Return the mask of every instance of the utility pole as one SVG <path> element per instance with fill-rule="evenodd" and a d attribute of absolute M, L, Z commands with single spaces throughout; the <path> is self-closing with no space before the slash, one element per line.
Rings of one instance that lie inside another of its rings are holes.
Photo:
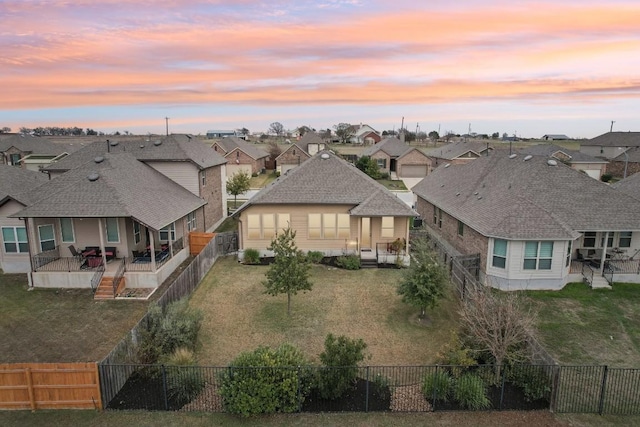
<path fill-rule="evenodd" d="M 166 125 L 166 134 L 168 137 L 169 133 L 168 126 L 169 117 L 165 117 Z"/>
<path fill-rule="evenodd" d="M 615 123 L 615 121 L 611 121 L 610 132 L 612 132 L 614 123 Z"/>

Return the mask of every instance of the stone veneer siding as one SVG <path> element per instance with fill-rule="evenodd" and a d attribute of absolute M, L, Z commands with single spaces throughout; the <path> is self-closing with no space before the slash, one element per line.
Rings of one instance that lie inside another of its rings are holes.
<path fill-rule="evenodd" d="M 434 213 L 434 206 L 419 196 L 417 198 L 416 209 L 427 226 L 428 226 L 439 234 L 457 250 L 463 254 L 468 255 L 480 254 L 481 260 L 480 266 L 483 273 L 486 273 L 488 245 L 489 238 L 481 234 L 465 224 L 464 229 L 463 236 L 458 236 L 458 220 L 446 212 L 442 212 L 442 229 L 438 225 L 433 223 Z"/>
<path fill-rule="evenodd" d="M 624 175 L 625 165 L 625 161 L 610 161 L 606 168 L 606 173 L 608 173 L 615 177 L 622 179 Z M 640 171 L 640 163 L 636 162 L 629 161 L 627 164 L 627 177 L 628 177 Z"/>

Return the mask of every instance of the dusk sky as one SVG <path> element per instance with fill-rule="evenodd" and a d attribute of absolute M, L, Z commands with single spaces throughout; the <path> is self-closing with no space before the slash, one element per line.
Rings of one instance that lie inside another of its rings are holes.
<path fill-rule="evenodd" d="M 481 0 L 373 0 L 264 1 L 252 0 L 144 0 L 127 2 L 115 0 L 0 0 L 0 127 L 75 126 L 107 132 L 165 133 L 165 117 L 169 117 L 169 132 L 203 134 L 209 129 L 245 128 L 264 132 L 274 120 L 291 129 L 303 125 L 323 130 L 340 122 L 367 123 L 380 131 L 399 127 L 403 116 L 408 130 L 468 132 L 516 134 L 527 138 L 560 133 L 576 138 L 591 138 L 613 129 L 617 131 L 640 131 L 640 0 L 485 1 Z"/>

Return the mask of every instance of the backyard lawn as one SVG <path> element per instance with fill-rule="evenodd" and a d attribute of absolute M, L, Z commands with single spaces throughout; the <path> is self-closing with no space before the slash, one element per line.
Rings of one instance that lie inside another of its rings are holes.
<path fill-rule="evenodd" d="M 148 302 L 140 301 L 94 301 L 91 290 L 37 289 L 28 291 L 26 274 L 0 274 L 0 363 L 37 362 L 76 362 L 99 361 L 117 344 L 125 333 L 130 330 L 146 311 Z"/>
<path fill-rule="evenodd" d="M 560 364 L 601 364 L 616 367 L 640 368 L 640 287 L 636 284 L 615 283 L 612 290 L 593 290 L 581 283 L 574 283 L 566 286 L 563 290 L 555 292 L 547 291 L 532 291 L 526 292 L 537 308 L 539 315 L 539 333 L 543 343 Z"/>
<path fill-rule="evenodd" d="M 296 345 L 315 363 L 323 350 L 324 340 L 328 333 L 363 339 L 367 344 L 371 359 L 364 362 L 369 365 L 419 365 L 434 364 L 437 354 L 448 340 L 457 320 L 457 302 L 453 296 L 443 301 L 434 311 L 427 313 L 432 320 L 425 325 L 419 324 L 417 317 L 418 310 L 402 302 L 395 289 L 402 272 L 395 269 L 368 269 L 353 271 L 317 266 L 311 269 L 312 291 L 292 296 L 292 313 L 290 319 L 286 313 L 286 295 L 272 296 L 265 294 L 262 283 L 268 266 L 244 266 L 231 257 L 218 260 L 191 297 L 190 304 L 202 310 L 205 316 L 200 334 L 201 348 L 198 353 L 199 364 L 224 367 L 241 352 L 251 350 L 263 345 L 274 347 L 286 342 Z"/>

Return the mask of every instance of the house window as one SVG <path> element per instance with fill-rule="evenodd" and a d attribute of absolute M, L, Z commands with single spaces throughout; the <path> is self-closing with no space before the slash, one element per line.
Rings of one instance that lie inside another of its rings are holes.
<path fill-rule="evenodd" d="M 54 234 L 54 229 L 53 225 L 50 224 L 46 225 L 38 226 L 39 236 L 41 251 L 53 250 L 56 246 Z"/>
<path fill-rule="evenodd" d="M 196 230 L 196 224 L 197 226 L 196 217 L 196 213 L 194 212 L 192 212 L 187 215 L 187 227 L 188 231 L 191 231 Z"/>
<path fill-rule="evenodd" d="M 73 221 L 71 218 L 60 218 L 60 225 L 62 238 L 62 242 L 69 243 L 75 242 L 74 234 Z"/>
<path fill-rule="evenodd" d="M 440 228 L 442 228 L 442 210 L 434 206 L 434 225 L 436 225 Z"/>
<path fill-rule="evenodd" d="M 624 232 L 620 232 L 619 239 L 619 247 L 623 248 L 621 247 L 627 248 L 631 247 L 632 233 L 631 231 L 626 231 Z"/>
<path fill-rule="evenodd" d="M 347 214 L 342 214 L 329 213 L 325 214 L 308 214 L 308 237 L 317 239 L 322 238 L 330 239 L 343 238 L 345 239 L 350 237 L 350 216 Z"/>
<path fill-rule="evenodd" d="M 336 238 L 337 233 L 336 226 L 336 214 L 323 214 L 323 237 L 328 239 L 332 239 Z"/>
<path fill-rule="evenodd" d="M 570 265 L 572 246 L 572 242 L 568 242 L 567 246 L 567 250 L 565 267 L 567 267 Z"/>
<path fill-rule="evenodd" d="M 347 214 L 337 214 L 338 237 L 338 238 L 342 238 L 346 239 L 350 238 L 350 216 Z"/>
<path fill-rule="evenodd" d="M 394 217 L 382 217 L 381 233 L 381 237 L 386 238 L 390 238 L 394 236 Z"/>
<path fill-rule="evenodd" d="M 462 221 L 458 220 L 458 234 L 459 236 L 463 236 L 464 234 L 464 223 Z"/>
<path fill-rule="evenodd" d="M 382 158 L 378 158 L 377 160 L 376 158 L 377 166 L 380 168 L 385 169 L 386 167 L 386 159 Z"/>
<path fill-rule="evenodd" d="M 107 218 L 106 220 L 107 242 L 114 243 L 119 241 L 119 235 L 118 218 Z"/>
<path fill-rule="evenodd" d="M 613 232 L 609 232 L 608 234 L 607 243 L 607 248 L 611 248 L 613 246 L 614 234 Z M 600 246 L 603 247 L 604 247 L 604 245 L 605 235 L 608 233 L 603 233 L 601 237 L 601 241 Z"/>
<path fill-rule="evenodd" d="M 523 269 L 527 270 L 550 270 L 551 268 L 553 249 L 553 242 L 525 242 L 525 249 Z"/>
<path fill-rule="evenodd" d="M 322 218 L 321 214 L 308 214 L 308 238 L 321 238 L 322 234 Z"/>
<path fill-rule="evenodd" d="M 134 236 L 134 243 L 137 244 L 141 241 L 141 230 L 140 225 L 138 222 L 134 222 L 133 224 Z"/>
<path fill-rule="evenodd" d="M 275 216 L 274 214 L 262 214 L 262 230 L 263 238 L 268 239 L 272 239 L 275 235 L 276 231 Z"/>
<path fill-rule="evenodd" d="M 290 226 L 290 214 L 274 214 L 270 213 L 268 214 L 252 214 L 247 216 L 248 237 L 251 239 L 273 239 L 275 236 L 278 230 L 283 230 Z M 277 228 L 276 225 L 276 219 L 277 221 Z"/>
<path fill-rule="evenodd" d="M 216 145 L 214 145 L 214 151 L 218 151 L 218 146 Z"/>
<path fill-rule="evenodd" d="M 21 157 L 20 154 L 10 154 L 10 165 L 18 166 Z"/>
<path fill-rule="evenodd" d="M 2 237 L 4 245 L 4 249 L 5 253 L 28 253 L 28 247 L 27 236 L 25 227 L 2 227 Z"/>
<path fill-rule="evenodd" d="M 498 239 L 494 239 L 493 255 L 492 264 L 493 267 L 502 268 L 504 269 L 506 266 L 507 244 L 507 240 Z"/>
<path fill-rule="evenodd" d="M 159 230 L 159 239 L 162 241 L 174 241 L 176 240 L 175 233 L 175 223 L 173 223 L 168 226 L 164 227 L 163 228 Z"/>
<path fill-rule="evenodd" d="M 206 182 L 206 175 L 205 171 L 201 171 L 200 176 L 201 174 L 201 185 L 204 186 L 205 186 Z"/>
<path fill-rule="evenodd" d="M 236 159 L 239 159 L 240 155 L 240 152 L 238 151 L 236 151 Z"/>
<path fill-rule="evenodd" d="M 261 237 L 260 220 L 260 215 L 248 215 L 247 219 L 248 237 L 251 239 L 258 239 Z"/>
<path fill-rule="evenodd" d="M 596 239 L 596 232 L 585 232 L 583 238 L 583 247 L 590 248 L 588 247 L 592 248 L 595 247 Z"/>

